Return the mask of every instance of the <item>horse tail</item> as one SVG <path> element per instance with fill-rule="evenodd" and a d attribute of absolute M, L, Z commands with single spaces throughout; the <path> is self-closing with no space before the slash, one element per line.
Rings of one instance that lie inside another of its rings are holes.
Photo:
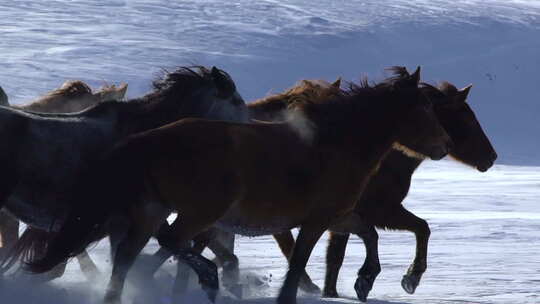
<path fill-rule="evenodd" d="M 39 229 L 28 227 L 13 246 L 10 248 L 0 262 L 0 273 L 5 273 L 18 261 L 22 261 L 23 263 L 27 263 L 42 256 L 47 248 L 47 244 L 53 236 L 53 234 Z"/>
<path fill-rule="evenodd" d="M 107 218 L 105 214 L 99 218 L 94 215 L 90 216 L 82 216 L 77 212 L 70 215 L 63 224 L 59 232 L 53 233 L 54 237 L 47 239 L 46 250 L 40 255 L 34 256 L 30 259 L 24 259 L 26 269 L 34 273 L 43 273 L 49 271 L 59 264 L 81 253 L 91 244 L 99 240 L 105 235 L 103 229 Z"/>

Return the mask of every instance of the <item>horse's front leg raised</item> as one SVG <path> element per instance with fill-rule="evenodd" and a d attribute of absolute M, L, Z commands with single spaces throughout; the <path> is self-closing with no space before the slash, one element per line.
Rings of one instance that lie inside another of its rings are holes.
<path fill-rule="evenodd" d="M 302 275 L 305 271 L 306 264 L 315 245 L 327 227 L 318 223 L 316 224 L 308 224 L 302 225 L 293 250 L 293 253 L 289 261 L 289 269 L 284 283 L 277 300 L 277 304 L 295 304 L 299 281 Z"/>
<path fill-rule="evenodd" d="M 418 217 L 402 207 L 401 207 L 398 214 L 392 219 L 392 225 L 387 228 L 405 230 L 414 232 L 416 237 L 416 254 L 415 258 L 401 282 L 403 288 L 408 294 L 413 294 L 418 286 L 422 276 L 427 267 L 427 251 L 430 234 L 429 226 L 426 221 Z"/>

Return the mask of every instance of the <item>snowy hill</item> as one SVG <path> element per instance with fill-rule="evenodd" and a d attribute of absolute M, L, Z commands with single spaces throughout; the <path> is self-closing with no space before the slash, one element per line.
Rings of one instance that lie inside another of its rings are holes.
<path fill-rule="evenodd" d="M 400 0 L 316 1 L 303 0 L 231 1 L 206 0 L 194 1 L 130 0 L 23 1 L 0 2 L 0 49 L 2 56 L 0 83 L 14 103 L 21 103 L 58 86 L 67 79 L 81 79 L 96 87 L 104 83 L 129 82 L 129 97 L 139 96 L 149 90 L 151 80 L 161 69 L 190 64 L 216 65 L 231 73 L 246 101 L 288 88 L 302 78 L 323 78 L 332 80 L 339 76 L 353 81 L 366 74 L 375 81 L 383 78 L 383 67 L 395 65 L 422 66 L 424 80 L 432 82 L 447 80 L 461 87 L 473 83 L 470 102 L 499 153 L 499 163 L 518 165 L 540 165 L 540 89 L 540 1 L 499 0 L 413 1 Z M 398 284 L 414 253 L 414 237 L 409 233 L 381 232 L 381 261 L 383 270 L 370 296 L 370 303 L 382 304 L 415 303 L 540 303 L 540 239 L 539 168 L 498 165 L 484 175 L 452 162 L 427 163 L 416 175 L 406 205 L 418 215 L 427 218 L 432 228 L 428 269 L 415 295 L 407 295 Z M 218 303 L 273 304 L 287 267 L 272 239 L 266 238 L 241 238 L 237 246 L 243 274 L 248 275 L 247 300 L 221 299 Z M 86 283 L 75 263 L 71 263 L 65 277 L 41 288 L 3 281 L 0 290 L 2 303 L 99 303 L 104 290 L 104 285 Z M 364 250 L 360 241 L 354 240 L 349 248 L 338 287 L 346 299 L 334 300 L 302 297 L 301 304 L 355 303 L 353 285 L 356 271 L 364 260 Z M 320 286 L 324 277 L 324 241 L 320 241 L 310 261 L 308 271 Z M 102 243 L 91 252 L 107 275 L 108 259 L 106 245 Z M 166 274 L 174 272 L 172 263 L 161 274 L 163 286 L 170 284 Z M 170 303 L 163 292 L 155 296 L 155 303 Z M 205 303 L 204 295 L 196 293 L 190 303 Z M 127 303 L 139 295 L 131 291 Z M 147 251 L 155 250 L 157 245 L 153 242 Z"/>
<path fill-rule="evenodd" d="M 449 80 L 459 86 L 474 84 L 470 101 L 499 152 L 501 163 L 540 164 L 540 145 L 535 135 L 540 133 L 536 117 L 540 112 L 540 94 L 538 90 L 540 63 L 540 1 L 482 1 L 478 0 L 436 1 L 373 0 L 369 1 L 310 1 L 304 0 L 282 1 L 242 1 L 227 2 L 211 0 L 174 2 L 158 0 L 115 0 L 100 2 L 80 1 L 25 1 L 0 3 L 0 48 L 3 58 L 0 82 L 14 102 L 22 102 L 58 86 L 66 79 L 83 79 L 97 86 L 105 82 L 130 82 L 129 96 L 139 96 L 148 90 L 150 81 L 160 69 L 193 63 L 221 66 L 232 74 L 247 101 L 287 88 L 301 78 L 333 78 L 342 75 L 351 81 L 366 73 L 376 80 L 382 78 L 382 69 L 392 65 L 423 66 L 425 81 Z"/>

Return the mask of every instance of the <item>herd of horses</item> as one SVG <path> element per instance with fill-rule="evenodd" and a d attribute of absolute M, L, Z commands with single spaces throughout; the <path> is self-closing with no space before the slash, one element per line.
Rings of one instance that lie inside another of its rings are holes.
<path fill-rule="evenodd" d="M 6 94 L 0 89 L 0 134 L 4 140 L 0 153 L 0 193 L 1 272 L 5 274 L 14 268 L 35 273 L 34 277 L 49 280 L 62 275 L 69 258 L 77 256 L 83 272 L 92 280 L 100 273 L 86 251 L 89 245 L 106 237 L 110 239 L 113 268 L 105 296 L 105 303 L 120 303 L 126 277 L 143 248 L 152 237 L 156 237 L 161 247 L 151 258 L 147 257 L 136 272 L 141 279 L 148 279 L 171 255 L 178 258 L 177 273 L 173 289 L 175 299 L 186 290 L 186 265 L 197 273 L 201 286 L 211 301 L 215 301 L 219 286 L 217 265 L 200 254 L 207 247 L 212 250 L 223 268 L 222 285 L 227 288 L 239 282 L 238 259 L 225 243 L 234 241 L 234 234 L 253 236 L 272 234 L 290 265 L 277 300 L 279 304 L 295 304 L 298 288 L 311 292 L 320 292 L 305 270 L 312 249 L 324 232 L 330 231 L 323 297 L 338 297 L 336 283 L 350 233 L 358 235 L 365 243 L 366 255 L 354 287 L 360 301 L 365 302 L 380 270 L 377 228 L 412 231 L 416 236 L 416 256 L 400 283 L 407 293 L 414 293 L 427 266 L 427 250 L 430 233 L 428 223 L 401 206 L 410 186 L 412 174 L 426 158 L 438 160 L 447 155 L 482 172 L 490 168 L 498 157 L 466 100 L 471 87 L 458 89 L 447 81 L 435 86 L 420 81 L 420 68 L 411 74 L 403 67 L 391 67 L 392 76 L 378 83 L 362 81 L 345 85 L 339 81 L 303 80 L 287 91 L 246 104 L 238 92 L 232 78 L 221 69 L 197 66 L 179 68 L 153 81 L 153 92 L 139 98 L 123 101 L 127 85 L 107 87 L 96 93 L 81 81 L 67 82 L 60 88 L 25 106 L 9 106 Z M 19 237 L 19 220 L 28 225 Z M 172 224 L 166 222 L 171 213 L 179 214 Z M 300 228 L 296 241 L 290 230 Z"/>

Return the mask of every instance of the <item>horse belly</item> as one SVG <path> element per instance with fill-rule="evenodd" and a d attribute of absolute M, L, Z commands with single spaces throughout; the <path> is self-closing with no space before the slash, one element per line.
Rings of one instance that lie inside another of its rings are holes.
<path fill-rule="evenodd" d="M 51 231 L 57 231 L 60 227 L 63 221 L 64 215 L 54 211 L 53 208 L 44 208 L 36 206 L 37 204 L 30 202 L 13 195 L 7 199 L 5 206 L 4 206 L 8 213 L 28 225 L 42 230 Z"/>
<path fill-rule="evenodd" d="M 298 225 L 297 221 L 286 217 L 278 216 L 272 216 L 262 219 L 258 216 L 254 216 L 242 213 L 237 209 L 233 207 L 217 222 L 215 226 L 225 231 L 246 236 L 257 236 L 277 234 L 290 230 Z"/>

